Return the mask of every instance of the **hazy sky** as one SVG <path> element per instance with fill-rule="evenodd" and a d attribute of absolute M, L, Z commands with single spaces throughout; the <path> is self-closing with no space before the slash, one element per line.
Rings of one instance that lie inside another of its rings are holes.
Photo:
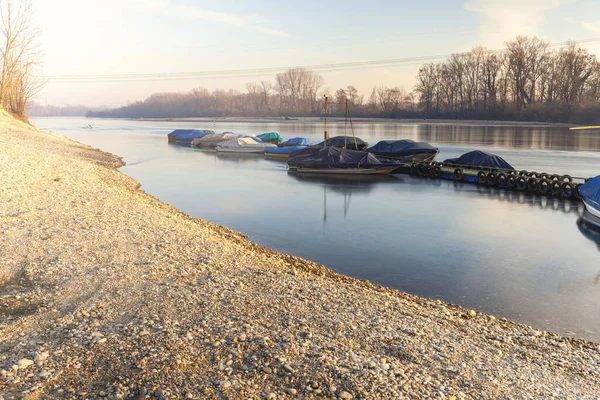
<path fill-rule="evenodd" d="M 40 40 L 44 56 L 43 74 L 47 77 L 116 74 L 167 73 L 297 66 L 440 55 L 463 51 L 479 44 L 495 49 L 502 48 L 504 42 L 519 34 L 536 35 L 551 42 L 599 38 L 597 42 L 583 45 L 593 53 L 600 54 L 600 0 L 449 0 L 409 1 L 355 0 L 337 1 L 225 0 L 215 1 L 167 0 L 34 0 L 37 23 L 42 29 Z M 273 74 L 257 77 L 106 83 L 55 83 L 51 79 L 37 99 L 42 104 L 78 104 L 115 106 L 142 99 L 156 91 L 186 91 L 195 87 L 218 88 L 244 90 L 246 82 L 272 78 Z M 420 62 L 401 66 L 343 71 L 322 72 L 328 88 L 332 90 L 351 84 L 367 95 L 374 85 L 399 86 L 411 91 Z"/>

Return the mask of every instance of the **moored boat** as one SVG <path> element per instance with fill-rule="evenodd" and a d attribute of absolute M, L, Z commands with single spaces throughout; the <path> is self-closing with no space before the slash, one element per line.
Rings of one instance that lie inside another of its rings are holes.
<path fill-rule="evenodd" d="M 288 160 L 291 154 L 302 149 L 306 148 L 306 146 L 287 146 L 283 147 L 268 148 L 264 152 L 265 157 L 271 159 L 284 160 Z"/>
<path fill-rule="evenodd" d="M 589 213 L 595 217 L 600 218 L 600 176 L 596 176 L 596 177 L 589 180 L 578 188 L 579 194 L 581 197 L 586 209 Z"/>
<path fill-rule="evenodd" d="M 223 142 L 219 143 L 216 147 L 217 152 L 251 153 L 264 153 L 265 150 L 271 148 L 277 148 L 277 146 L 273 144 L 263 142 L 255 138 L 249 137 L 239 137 L 241 138 L 236 138 Z"/>
<path fill-rule="evenodd" d="M 323 147 L 327 146 L 331 146 L 335 147 L 361 151 L 366 149 L 368 147 L 368 143 L 361 139 L 357 137 L 347 136 L 337 136 L 330 138 L 325 141 L 316 145 Z"/>
<path fill-rule="evenodd" d="M 168 143 L 190 144 L 193 140 L 205 137 L 210 133 L 202 130 L 192 129 L 177 129 L 168 134 Z"/>
<path fill-rule="evenodd" d="M 429 163 L 433 162 L 439 153 L 439 149 L 436 148 L 425 142 L 416 142 L 409 139 L 403 140 L 384 140 L 379 142 L 373 146 L 366 149 L 365 151 L 375 154 L 379 159 L 384 158 L 401 161 L 407 163 L 411 163 L 415 162 L 422 163 Z"/>
<path fill-rule="evenodd" d="M 202 148 L 215 148 L 219 143 L 227 141 L 235 138 L 234 134 L 228 133 L 217 134 L 207 135 L 201 138 L 194 139 L 191 143 L 192 146 Z"/>
<path fill-rule="evenodd" d="M 275 132 L 267 132 L 269 133 L 264 133 L 256 136 L 256 139 L 257 138 L 263 142 L 268 143 L 277 144 L 282 142 L 283 141 L 283 137 L 279 134 Z"/>
<path fill-rule="evenodd" d="M 345 175 L 365 175 L 388 174 L 399 168 L 402 164 L 393 162 L 387 163 L 380 161 L 375 155 L 361 151 L 350 150 L 332 146 L 323 147 L 315 146 L 310 146 L 303 150 L 293 153 L 291 158 L 288 162 L 288 171 L 294 173 L 328 174 Z"/>
<path fill-rule="evenodd" d="M 301 137 L 295 137 L 287 140 L 278 145 L 281 147 L 292 146 L 308 146 L 310 143 L 308 139 Z"/>

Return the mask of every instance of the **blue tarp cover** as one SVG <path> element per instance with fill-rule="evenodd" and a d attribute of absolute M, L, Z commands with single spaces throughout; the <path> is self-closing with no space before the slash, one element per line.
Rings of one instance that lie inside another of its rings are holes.
<path fill-rule="evenodd" d="M 300 137 L 294 137 L 283 142 L 281 146 L 307 146 L 310 144 L 309 143 L 308 139 Z"/>
<path fill-rule="evenodd" d="M 191 129 L 178 129 L 168 134 L 169 139 L 174 137 L 176 142 L 181 143 L 191 143 L 192 140 L 196 138 L 201 138 L 207 135 L 207 133 L 201 130 Z"/>
<path fill-rule="evenodd" d="M 293 153 L 295 154 L 288 162 L 289 167 L 318 168 L 358 168 L 362 167 L 366 168 L 383 165 L 375 155 L 361 151 L 350 150 L 332 146 L 324 147 L 312 146 L 298 152 Z"/>
<path fill-rule="evenodd" d="M 464 154 L 458 158 L 448 159 L 443 162 L 448 163 L 456 164 L 477 166 L 497 168 L 504 169 L 515 169 L 502 158 L 496 155 L 491 154 L 483 151 L 476 150 Z"/>
<path fill-rule="evenodd" d="M 579 187 L 579 193 L 585 201 L 589 203 L 596 208 L 600 209 L 600 176 L 595 176 L 597 177 L 591 179 Z"/>
<path fill-rule="evenodd" d="M 332 146 L 336 147 L 343 148 L 346 142 L 346 149 L 356 150 L 355 142 L 354 137 L 350 136 L 337 136 L 327 139 L 327 146 Z M 368 143 L 359 138 L 356 138 L 356 145 L 358 145 L 358 150 L 364 150 L 368 147 Z M 324 142 L 320 142 L 317 146 L 324 147 Z"/>
<path fill-rule="evenodd" d="M 418 142 L 409 139 L 405 140 L 386 140 L 378 142 L 377 144 L 365 150 L 378 155 L 386 156 L 384 155 L 393 156 L 407 156 L 415 154 L 429 153 L 434 154 L 439 150 L 426 142 Z"/>
<path fill-rule="evenodd" d="M 296 151 L 306 148 L 306 146 L 287 146 L 283 147 L 279 147 L 269 148 L 265 150 L 265 153 L 274 154 L 290 154 Z"/>

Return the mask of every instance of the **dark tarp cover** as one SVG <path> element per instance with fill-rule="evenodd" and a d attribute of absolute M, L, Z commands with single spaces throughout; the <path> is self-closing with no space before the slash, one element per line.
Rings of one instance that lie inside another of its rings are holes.
<path fill-rule="evenodd" d="M 269 148 L 265 150 L 266 155 L 267 154 L 290 154 L 299 150 L 303 150 L 306 146 L 286 146 L 284 147 L 279 147 Z"/>
<path fill-rule="evenodd" d="M 331 146 L 325 147 L 311 146 L 301 151 L 287 162 L 290 167 L 313 168 L 319 169 L 334 168 L 366 168 L 383 165 L 378 158 L 372 154 L 360 151 L 350 150 Z"/>
<path fill-rule="evenodd" d="M 589 203 L 595 208 L 600 209 L 600 176 L 595 176 L 597 177 L 591 179 L 579 187 L 579 193 L 585 201 Z"/>
<path fill-rule="evenodd" d="M 207 135 L 207 133 L 201 130 L 191 129 L 177 129 L 167 135 L 171 140 L 174 138 L 176 142 L 183 143 L 191 143 L 192 140 L 196 138 L 201 138 Z"/>
<path fill-rule="evenodd" d="M 476 150 L 463 154 L 460 158 L 447 159 L 443 162 L 446 163 L 477 166 L 486 167 L 498 168 L 503 169 L 514 169 L 511 165 L 507 163 L 504 159 L 496 155 L 491 154 L 483 151 Z"/>
<path fill-rule="evenodd" d="M 281 146 L 307 146 L 310 144 L 309 143 L 308 139 L 300 137 L 294 137 L 283 142 Z"/>
<path fill-rule="evenodd" d="M 345 146 L 347 149 L 356 150 L 355 142 L 358 145 L 358 150 L 364 150 L 368 147 L 368 143 L 357 137 L 355 141 L 353 136 L 336 136 L 331 138 L 327 139 L 327 146 L 332 146 L 342 148 Z M 317 146 L 324 146 L 324 142 L 320 142 Z"/>
<path fill-rule="evenodd" d="M 393 156 L 407 156 L 415 154 L 429 153 L 434 154 L 439 150 L 426 142 L 416 142 L 407 138 L 406 140 L 387 140 L 381 141 L 365 151 L 384 156 L 386 155 Z"/>

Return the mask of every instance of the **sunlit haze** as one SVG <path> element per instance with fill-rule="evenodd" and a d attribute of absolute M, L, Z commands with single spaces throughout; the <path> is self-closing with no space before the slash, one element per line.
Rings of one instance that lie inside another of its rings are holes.
<path fill-rule="evenodd" d="M 149 74 L 270 68 L 443 55 L 466 50 L 476 45 L 484 45 L 492 49 L 502 48 L 504 43 L 519 34 L 536 35 L 552 43 L 600 38 L 600 23 L 594 16 L 600 15 L 600 2 L 593 0 L 514 0 L 488 1 L 484 0 L 415 2 L 411 1 L 361 1 L 329 2 L 308 0 L 301 2 L 223 0 L 219 1 L 163 0 L 38 0 L 35 4 L 36 17 L 41 28 L 40 44 L 44 54 L 43 74 L 48 78 L 48 83 L 36 99 L 39 103 L 57 105 L 76 104 L 117 106 L 142 99 L 155 92 L 186 91 L 198 87 L 245 90 L 245 82 L 273 79 L 272 70 L 263 75 L 223 78 L 210 77 L 201 79 L 98 83 L 77 81 L 81 75 Z M 389 67 L 365 68 L 341 71 L 319 71 L 325 79 L 325 88 L 332 90 L 352 84 L 362 93 L 368 93 L 374 85 L 401 86 L 410 91 L 422 60 Z M 600 39 L 581 44 L 592 53 L 600 54 Z M 56 76 L 68 77 L 69 83 L 57 82 Z"/>

